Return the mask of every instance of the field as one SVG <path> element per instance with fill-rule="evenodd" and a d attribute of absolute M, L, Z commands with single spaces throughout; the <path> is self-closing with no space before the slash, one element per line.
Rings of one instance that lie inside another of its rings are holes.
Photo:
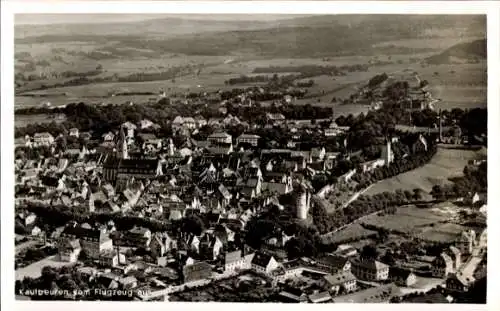
<path fill-rule="evenodd" d="M 436 154 L 428 164 L 416 169 L 381 181 L 373 185 L 365 194 L 372 195 L 386 191 L 393 191 L 397 189 L 408 190 L 412 190 L 416 188 L 421 188 L 424 192 L 429 193 L 434 185 L 439 185 L 450 184 L 449 177 L 455 177 L 462 176 L 464 167 L 466 166 L 469 160 L 476 158 L 478 152 L 471 150 L 464 150 L 439 148 Z"/>
<path fill-rule="evenodd" d="M 377 233 L 376 231 L 367 229 L 359 224 L 355 223 L 348 226 L 347 227 L 332 234 L 328 234 L 323 236 L 323 243 L 328 244 L 346 243 L 350 243 L 354 241 L 357 241 L 369 238 L 376 235 Z"/>
<path fill-rule="evenodd" d="M 16 280 L 21 280 L 25 277 L 37 278 L 41 276 L 41 272 L 44 266 L 49 266 L 59 268 L 65 266 L 72 265 L 75 263 L 65 262 L 61 262 L 56 259 L 58 255 L 54 255 L 46 258 L 42 260 L 36 262 L 28 266 L 16 270 L 15 273 Z"/>
<path fill-rule="evenodd" d="M 15 115 L 14 121 L 15 127 L 24 127 L 30 124 L 38 123 L 39 124 L 44 123 L 57 122 L 59 123 L 64 121 L 65 120 L 65 116 L 61 114 L 62 115 L 57 115 L 55 116 L 42 114 L 38 114 L 36 115 Z"/>
<path fill-rule="evenodd" d="M 384 216 L 372 215 L 363 220 L 364 224 L 378 227 L 382 227 L 388 230 L 409 234 L 419 232 L 420 228 L 438 224 L 440 222 L 449 220 L 450 218 L 449 214 L 442 213 L 440 208 L 438 209 L 426 209 L 418 208 L 414 206 L 408 207 L 399 207 L 395 214 L 383 215 Z"/>

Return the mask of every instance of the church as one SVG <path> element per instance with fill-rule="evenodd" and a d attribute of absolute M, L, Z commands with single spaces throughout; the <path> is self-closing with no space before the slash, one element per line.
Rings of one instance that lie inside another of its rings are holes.
<path fill-rule="evenodd" d="M 103 179 L 109 182 L 115 183 L 117 188 L 126 188 L 129 181 L 136 180 L 140 180 L 151 179 L 162 175 L 162 167 L 160 161 L 156 159 L 129 158 L 127 141 L 123 127 L 121 127 L 119 140 L 117 144 L 117 149 L 116 154 L 108 154 L 103 164 Z"/>

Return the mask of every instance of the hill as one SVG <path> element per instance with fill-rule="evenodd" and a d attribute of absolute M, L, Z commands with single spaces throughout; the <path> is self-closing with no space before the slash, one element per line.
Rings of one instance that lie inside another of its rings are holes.
<path fill-rule="evenodd" d="M 395 51 L 372 47 L 377 43 L 405 39 L 431 38 L 449 35 L 459 29 L 464 36 L 472 36 L 485 35 L 485 20 L 484 16 L 362 15 L 322 15 L 320 16 L 292 17 L 288 19 L 259 21 L 241 20 L 202 20 L 175 18 L 171 17 L 130 23 L 47 25 L 18 25 L 15 32 L 17 44 L 69 42 L 84 42 L 104 44 L 111 44 L 117 48 L 132 48 L 191 55 L 213 55 L 246 54 L 273 57 L 316 57 L 320 56 L 388 54 Z M 413 48 L 403 53 L 423 52 L 423 49 Z"/>
<path fill-rule="evenodd" d="M 426 58 L 426 62 L 430 64 L 449 64 L 455 62 L 460 62 L 472 60 L 482 60 L 486 59 L 487 55 L 487 44 L 486 39 L 482 39 L 471 42 L 461 43 L 453 46 L 439 54 Z"/>

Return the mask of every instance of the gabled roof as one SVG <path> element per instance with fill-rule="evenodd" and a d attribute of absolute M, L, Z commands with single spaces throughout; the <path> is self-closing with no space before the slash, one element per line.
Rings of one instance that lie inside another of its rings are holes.
<path fill-rule="evenodd" d="M 356 280 L 356 277 L 349 271 L 344 271 L 333 275 L 329 274 L 325 276 L 324 275 L 324 280 L 328 282 L 331 286 L 344 284 L 345 283 L 351 281 Z"/>
<path fill-rule="evenodd" d="M 389 266 L 383 263 L 376 260 L 370 259 L 366 259 L 368 260 L 357 260 L 353 261 L 353 264 L 357 266 L 365 268 L 365 269 L 380 270 L 384 269 L 389 268 Z"/>
<path fill-rule="evenodd" d="M 256 265 L 265 268 L 269 265 L 270 262 L 273 258 L 273 256 L 260 252 L 256 252 L 252 260 L 251 264 L 254 265 Z"/>

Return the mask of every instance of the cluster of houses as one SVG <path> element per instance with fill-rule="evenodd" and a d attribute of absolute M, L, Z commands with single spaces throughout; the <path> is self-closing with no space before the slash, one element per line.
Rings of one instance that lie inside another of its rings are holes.
<path fill-rule="evenodd" d="M 57 245 L 59 260 L 67 262 L 83 261 L 86 266 L 80 269 L 89 275 L 103 279 L 107 288 L 138 288 L 143 285 L 134 275 L 137 270 L 151 278 L 159 289 L 181 288 L 182 284 L 204 281 L 248 271 L 263 275 L 276 284 L 286 284 L 281 296 L 296 301 L 308 300 L 314 302 L 334 301 L 343 295 L 357 295 L 366 302 L 390 299 L 392 287 L 381 286 L 379 290 L 367 287 L 366 282 L 392 283 L 403 286 L 412 286 L 417 278 L 412 271 L 390 266 L 373 259 L 360 259 L 355 249 L 342 246 L 334 253 L 315 259 L 304 258 L 292 261 L 282 261 L 277 254 L 291 237 L 283 233 L 269 238 L 262 250 L 250 250 L 243 242 L 241 234 L 251 217 L 271 208 L 292 210 L 299 221 L 307 221 L 313 192 L 309 179 L 317 173 L 331 168 L 340 154 L 326 151 L 324 147 L 298 151 L 292 148 L 258 149 L 260 137 L 248 131 L 235 138 L 223 130 L 225 126 L 246 125 L 237 118 L 229 116 L 222 120 L 208 120 L 198 117 L 177 117 L 172 123 L 173 130 L 194 132 L 204 125 L 218 124 L 218 129 L 203 141 L 196 141 L 189 136 L 180 144 L 153 134 L 159 126 L 145 119 L 136 124 L 127 121 L 115 132 L 104 133 L 97 148 L 82 147 L 75 150 L 52 151 L 52 157 L 32 159 L 16 159 L 16 208 L 21 210 L 16 217 L 16 227 L 24 227 L 33 238 L 42 237 Z M 198 235 L 184 228 L 154 232 L 142 226 L 118 230 L 113 221 L 93 224 L 72 222 L 44 233 L 35 215 L 22 208 L 31 204 L 59 207 L 77 214 L 99 214 L 138 217 L 166 224 L 181 223 L 187 219 L 202 219 L 204 230 Z M 464 269 L 458 252 L 471 254 L 485 241 L 476 243 L 475 234 L 468 232 L 459 245 L 435 260 L 433 273 L 440 278 L 452 274 L 462 278 L 470 268 Z M 394 162 L 392 142 L 387 140 L 380 159 L 362 164 L 363 172 Z M 47 133 L 39 133 L 25 139 L 24 147 L 53 146 L 58 139 Z M 325 136 L 339 135 L 347 130 L 333 123 L 325 131 Z M 322 275 L 299 285 L 292 283 L 296 278 L 303 278 L 304 272 Z M 283 124 L 287 121 L 281 114 L 267 114 L 267 120 L 274 124 Z M 412 147 L 427 149 L 427 143 L 422 135 Z M 86 136 L 72 128 L 67 135 L 75 137 Z M 293 200 L 281 201 L 282 196 L 291 196 Z M 350 178 L 354 172 L 349 172 L 344 178 Z"/>

